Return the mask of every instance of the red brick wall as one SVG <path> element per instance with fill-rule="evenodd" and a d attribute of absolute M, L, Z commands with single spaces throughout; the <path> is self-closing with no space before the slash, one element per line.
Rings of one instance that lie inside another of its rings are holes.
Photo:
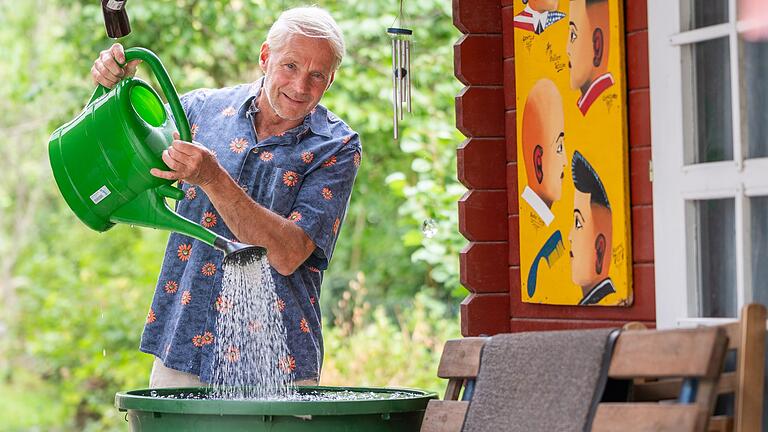
<path fill-rule="evenodd" d="M 642 321 L 651 326 L 655 324 L 655 302 L 652 205 L 652 190 L 649 175 L 649 162 L 651 153 L 646 0 L 625 0 L 625 20 L 627 65 L 631 208 L 634 303 L 630 308 L 553 306 L 522 303 L 520 291 L 519 256 L 516 114 L 513 27 L 513 0 L 453 0 L 453 23 L 463 34 L 454 47 L 455 76 L 466 86 L 456 97 L 456 126 L 467 138 L 458 149 L 458 178 L 469 190 L 459 202 L 459 229 L 469 242 L 460 255 L 461 281 L 471 294 L 461 304 L 461 329 L 465 336 L 517 331 L 614 326 L 629 321 Z"/>

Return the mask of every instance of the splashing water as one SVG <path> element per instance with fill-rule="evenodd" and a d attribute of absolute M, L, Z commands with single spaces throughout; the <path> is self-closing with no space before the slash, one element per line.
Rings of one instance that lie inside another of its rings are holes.
<path fill-rule="evenodd" d="M 278 299 L 266 256 L 262 254 L 249 259 L 225 260 L 221 294 L 216 304 L 219 313 L 216 324 L 217 334 L 209 397 L 219 399 L 280 399 L 288 397 L 295 391 L 291 375 L 283 371 L 283 363 L 289 358 L 284 325 L 277 305 Z"/>

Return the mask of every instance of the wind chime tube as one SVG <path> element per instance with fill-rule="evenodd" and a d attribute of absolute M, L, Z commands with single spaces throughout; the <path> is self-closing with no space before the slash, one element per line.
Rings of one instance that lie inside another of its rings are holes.
<path fill-rule="evenodd" d="M 404 96 L 403 91 L 402 73 L 403 63 L 402 59 L 403 45 L 402 40 L 397 36 L 397 66 L 396 70 L 397 82 L 398 96 L 397 100 L 398 108 L 399 119 L 403 121 L 404 115 L 403 117 L 402 101 Z"/>
<path fill-rule="evenodd" d="M 411 59 L 410 48 L 410 43 L 406 40 L 405 49 L 405 56 L 406 80 L 406 94 L 407 112 L 410 113 L 412 112 L 411 103 L 411 74 L 412 76 L 410 57 Z"/>
<path fill-rule="evenodd" d="M 397 95 L 397 91 L 396 56 L 396 38 L 392 38 L 392 64 L 393 78 L 392 82 L 393 88 L 393 96 L 392 100 L 393 104 L 394 134 L 394 139 L 397 140 L 398 138 L 398 124 Z"/>

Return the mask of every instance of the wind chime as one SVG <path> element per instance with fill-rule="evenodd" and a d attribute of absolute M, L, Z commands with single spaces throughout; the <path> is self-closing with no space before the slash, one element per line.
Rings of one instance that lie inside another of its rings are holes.
<path fill-rule="evenodd" d="M 404 119 L 404 108 L 410 114 L 412 110 L 411 103 L 411 74 L 410 59 L 411 55 L 410 42 L 413 31 L 402 26 L 403 16 L 403 1 L 400 0 L 400 4 L 399 13 L 395 20 L 392 27 L 387 28 L 387 32 L 391 39 L 392 45 L 392 63 L 393 101 L 394 139 L 397 140 L 399 136 L 399 121 Z M 394 24 L 400 20 L 400 27 L 395 27 Z"/>

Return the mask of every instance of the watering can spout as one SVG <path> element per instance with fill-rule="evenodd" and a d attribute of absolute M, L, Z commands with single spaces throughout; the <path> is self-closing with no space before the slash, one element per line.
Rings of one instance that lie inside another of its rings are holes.
<path fill-rule="evenodd" d="M 266 249 L 262 247 L 250 245 L 232 241 L 229 241 L 219 236 L 214 243 L 214 247 L 225 252 L 224 263 L 225 266 L 231 264 L 241 266 L 245 265 L 260 259 L 266 255 Z"/>

